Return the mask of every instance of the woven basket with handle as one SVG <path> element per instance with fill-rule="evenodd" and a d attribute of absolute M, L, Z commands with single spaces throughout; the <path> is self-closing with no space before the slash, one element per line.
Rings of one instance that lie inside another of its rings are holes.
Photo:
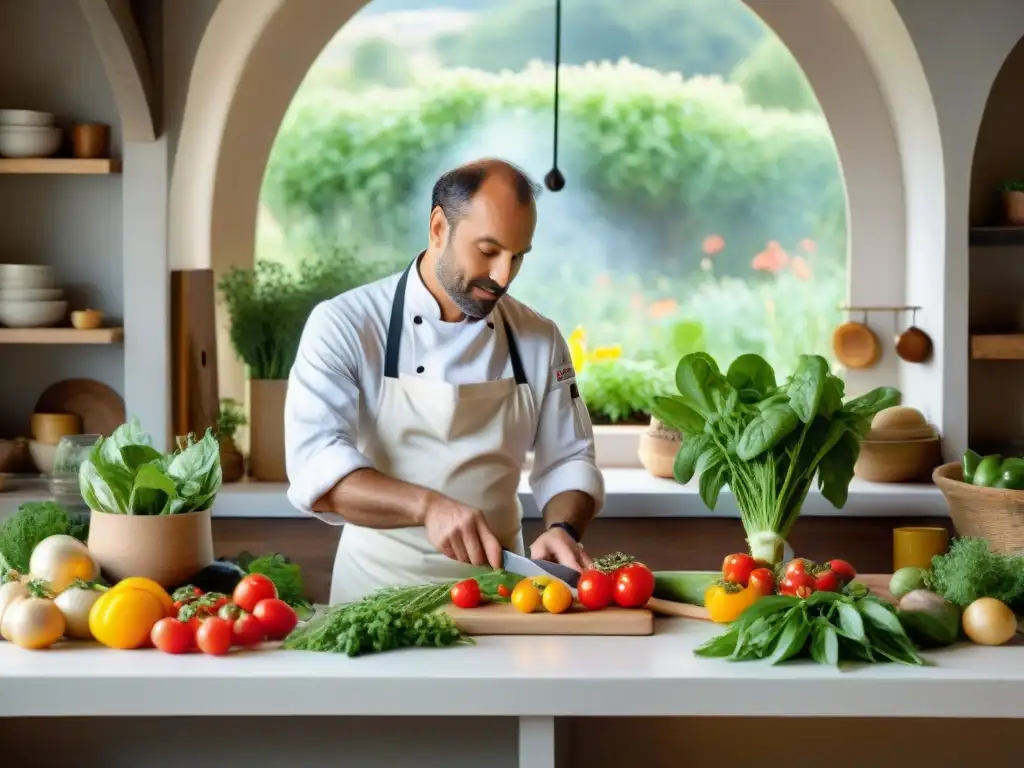
<path fill-rule="evenodd" d="M 934 470 L 932 477 L 943 493 L 947 502 L 949 513 L 959 536 L 984 538 L 993 552 L 1008 553 L 1024 549 L 1024 491 L 982 487 L 963 482 L 961 462 L 942 464 Z"/>

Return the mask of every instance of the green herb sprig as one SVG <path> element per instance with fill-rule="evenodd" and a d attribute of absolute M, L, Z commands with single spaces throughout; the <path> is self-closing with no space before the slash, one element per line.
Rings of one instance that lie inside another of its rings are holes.
<path fill-rule="evenodd" d="M 775 664 L 807 655 L 818 663 L 837 666 L 843 661 L 892 662 L 918 666 L 926 663 L 900 622 L 894 607 L 874 596 L 860 591 L 849 594 L 819 591 L 804 599 L 781 595 L 764 597 L 744 611 L 726 632 L 699 646 L 694 653 L 699 656 L 742 661 L 763 659 Z"/>
<path fill-rule="evenodd" d="M 993 553 L 985 539 L 968 537 L 958 537 L 952 541 L 947 554 L 935 556 L 932 561 L 932 581 L 936 592 L 957 606 L 965 607 L 981 597 L 992 597 L 1014 607 L 1024 601 L 1024 556 L 1017 554 L 1007 554 Z"/>

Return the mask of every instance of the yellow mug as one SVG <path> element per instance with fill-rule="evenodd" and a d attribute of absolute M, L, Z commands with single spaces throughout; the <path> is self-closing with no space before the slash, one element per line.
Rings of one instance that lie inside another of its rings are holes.
<path fill-rule="evenodd" d="M 933 556 L 947 553 L 949 543 L 949 533 L 946 528 L 938 527 L 906 527 L 893 529 L 893 567 L 894 571 L 904 567 L 911 566 L 930 569 Z"/>

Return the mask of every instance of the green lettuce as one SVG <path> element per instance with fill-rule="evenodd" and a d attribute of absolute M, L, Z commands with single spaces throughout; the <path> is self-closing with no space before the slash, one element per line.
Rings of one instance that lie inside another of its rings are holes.
<path fill-rule="evenodd" d="M 90 509 L 110 514 L 155 515 L 179 514 L 210 509 L 223 482 L 218 441 L 209 428 L 199 441 L 191 434 L 178 440 L 178 448 L 172 454 L 164 454 L 153 447 L 151 437 L 143 431 L 137 418 L 119 426 L 108 438 L 100 437 L 79 469 L 79 481 L 82 497 Z"/>

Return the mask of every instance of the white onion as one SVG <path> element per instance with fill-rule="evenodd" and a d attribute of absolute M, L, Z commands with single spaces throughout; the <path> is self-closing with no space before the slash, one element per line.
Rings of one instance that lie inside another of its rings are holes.
<path fill-rule="evenodd" d="M 89 614 L 92 607 L 101 594 L 99 590 L 75 586 L 71 586 L 66 589 L 55 598 L 54 602 L 64 616 L 66 623 L 65 635 L 70 638 L 86 640 L 92 640 L 93 636 L 89 628 Z"/>
<path fill-rule="evenodd" d="M 32 579 L 42 579 L 54 593 L 62 592 L 78 579 L 88 582 L 96 580 L 99 575 L 99 567 L 84 543 L 69 535 L 57 534 L 46 538 L 35 547 L 30 558 L 30 572 Z"/>

